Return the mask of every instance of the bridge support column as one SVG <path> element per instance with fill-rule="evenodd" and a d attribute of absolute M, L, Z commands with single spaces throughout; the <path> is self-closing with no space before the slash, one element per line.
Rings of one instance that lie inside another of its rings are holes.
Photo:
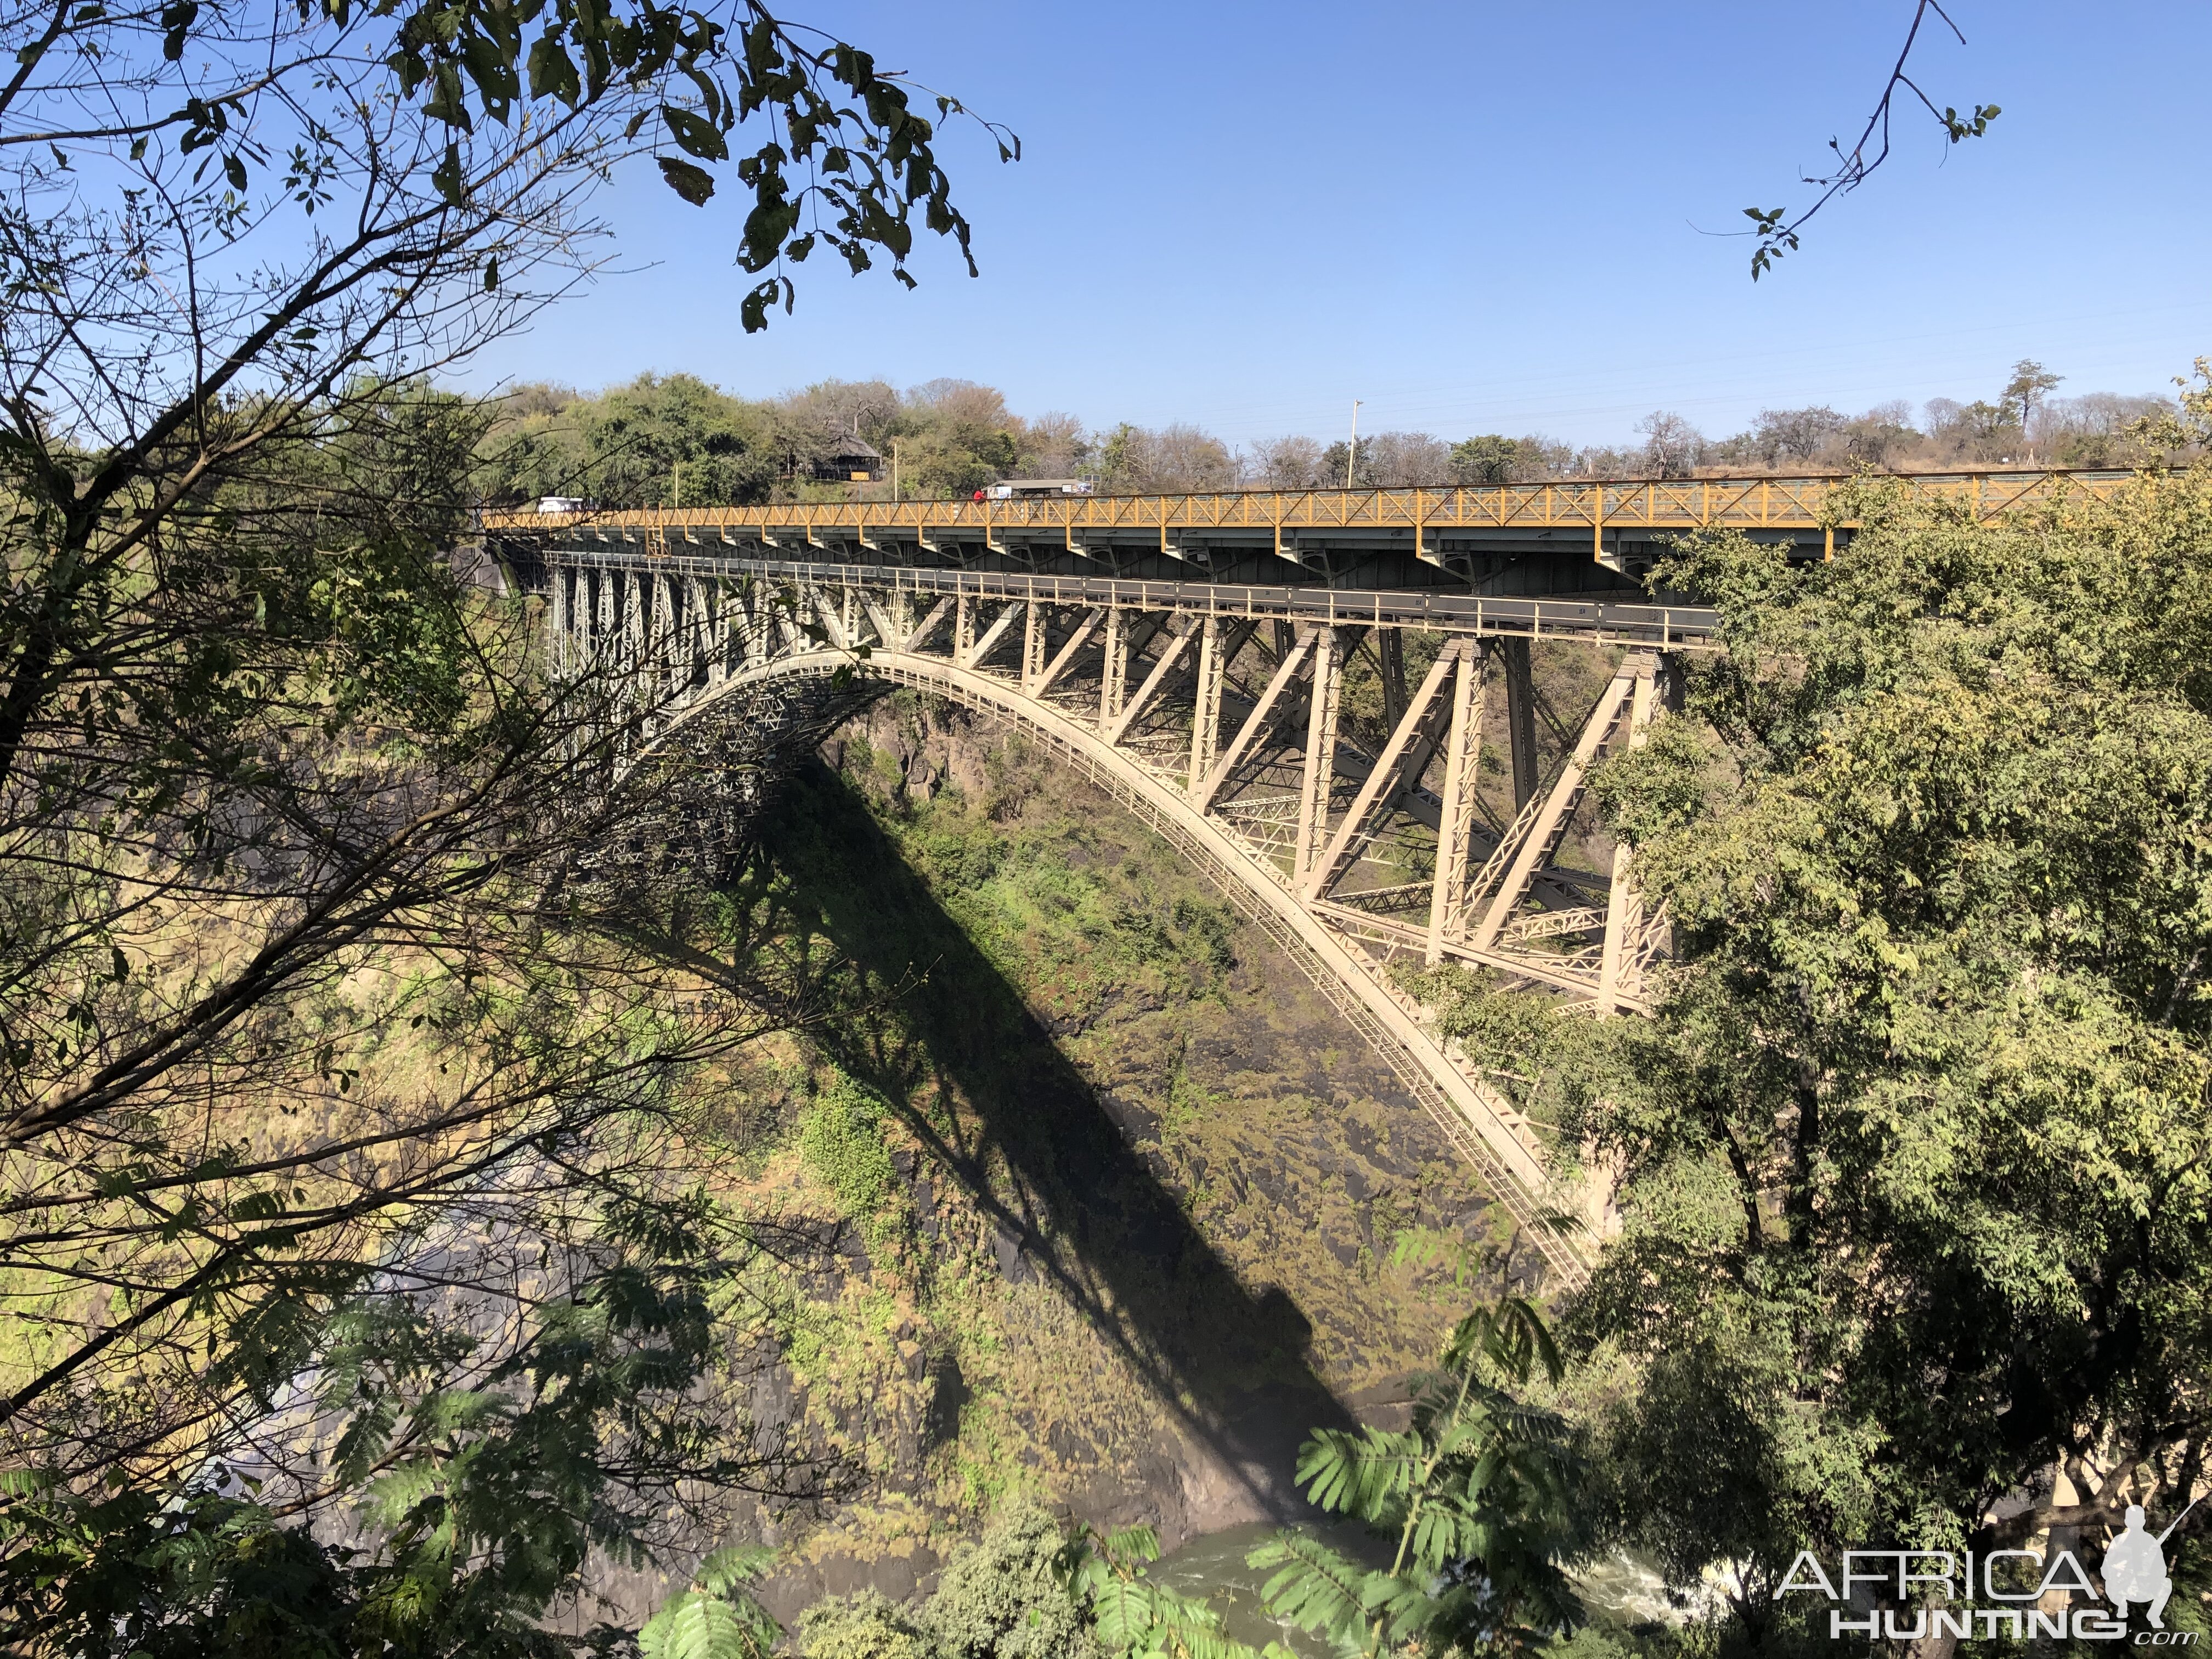
<path fill-rule="evenodd" d="M 1046 659 L 1042 645 L 1039 653 L 1041 667 L 1025 688 L 1030 696 L 1042 697 L 1060 678 L 1099 626 L 1105 613 L 1094 610 L 1086 613 L 1073 628 L 1057 653 Z"/>
<path fill-rule="evenodd" d="M 975 642 L 975 627 L 974 607 L 969 596 L 963 591 L 957 595 L 955 603 L 952 657 L 956 665 L 964 666 L 971 660 Z"/>
<path fill-rule="evenodd" d="M 1385 728 L 1395 730 L 1404 717 L 1407 699 L 1401 632 L 1395 629 L 1377 629 L 1373 635 L 1382 690 Z"/>
<path fill-rule="evenodd" d="M 1602 1017 L 1619 1010 L 1628 955 L 1640 945 L 1645 927 L 1644 908 L 1632 882 L 1632 850 L 1626 838 L 1617 842 L 1614 851 L 1595 1011 Z M 1638 674 L 1632 698 L 1626 746 L 1632 750 L 1642 745 L 1657 703 L 1656 665 L 1653 663 L 1646 672 Z"/>
<path fill-rule="evenodd" d="M 731 592 L 729 585 L 720 578 L 709 578 L 704 585 L 707 672 L 707 682 L 710 690 L 723 684 L 729 671 L 729 611 Z"/>
<path fill-rule="evenodd" d="M 707 583 L 696 575 L 687 575 L 684 580 L 683 647 L 679 655 L 679 683 L 683 695 L 688 696 L 693 685 L 704 680 L 703 668 L 711 649 L 711 636 L 707 609 Z"/>
<path fill-rule="evenodd" d="M 764 609 L 766 603 L 757 583 L 748 579 L 739 596 L 738 621 L 741 628 L 741 643 L 744 665 L 749 669 L 757 669 L 768 662 L 773 649 L 769 632 L 769 620 Z"/>
<path fill-rule="evenodd" d="M 1195 797 L 1211 771 L 1218 750 L 1223 684 L 1225 675 L 1220 620 L 1209 615 L 1201 624 L 1191 744 L 1187 780 L 1187 792 Z"/>
<path fill-rule="evenodd" d="M 1025 693 L 1033 695 L 1042 678 L 1046 664 L 1046 635 L 1044 606 L 1032 600 L 1025 605 L 1024 622 L 1023 659 L 1020 683 Z"/>
<path fill-rule="evenodd" d="M 1484 657 L 1470 647 L 1462 656 L 1453 686 L 1436 868 L 1425 959 L 1430 967 L 1440 963 L 1447 933 L 1458 926 L 1466 900 L 1480 771 L 1480 733 L 1485 700 L 1483 681 Z"/>
<path fill-rule="evenodd" d="M 1127 638 L 1122 610 L 1109 607 L 1106 616 L 1098 727 L 1103 732 L 1118 714 L 1125 695 L 1127 665 Z"/>
<path fill-rule="evenodd" d="M 662 573 L 650 578 L 652 602 L 647 646 L 650 666 L 647 684 L 657 711 L 665 711 L 678 684 L 677 668 L 679 640 L 675 577 Z"/>
<path fill-rule="evenodd" d="M 1316 643 L 1293 877 L 1295 887 L 1303 891 L 1313 866 L 1318 861 L 1326 834 L 1334 781 L 1340 687 L 1340 641 L 1335 629 L 1324 626 L 1319 630 Z"/>
<path fill-rule="evenodd" d="M 1269 682 L 1249 715 L 1216 761 L 1192 799 L 1200 813 L 1211 811 L 1215 801 L 1227 786 L 1233 774 L 1247 761 L 1273 724 L 1284 705 L 1291 684 L 1307 666 L 1315 646 L 1315 633 L 1311 630 L 1285 648 Z"/>
<path fill-rule="evenodd" d="M 633 678 L 643 672 L 648 661 L 647 653 L 649 596 L 641 578 L 634 574 L 626 580 L 618 580 L 617 604 L 623 615 L 622 669 L 626 678 Z"/>
<path fill-rule="evenodd" d="M 1506 697 L 1506 714 L 1516 811 L 1526 806 L 1539 786 L 1540 767 L 1536 742 L 1534 696 L 1529 641 L 1523 639 L 1507 639 L 1500 642 Z"/>
<path fill-rule="evenodd" d="M 571 668 L 571 651 L 569 629 L 571 577 L 569 571 L 556 566 L 552 570 L 547 620 L 550 659 L 556 674 L 566 674 Z"/>

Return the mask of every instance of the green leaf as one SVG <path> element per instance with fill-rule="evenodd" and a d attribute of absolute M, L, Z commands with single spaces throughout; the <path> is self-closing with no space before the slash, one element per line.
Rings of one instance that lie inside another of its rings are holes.
<path fill-rule="evenodd" d="M 708 1592 L 726 1596 L 743 1584 L 757 1579 L 774 1565 L 781 1552 L 765 1545 L 728 1546 L 713 1552 L 702 1560 L 694 1577 Z"/>
<path fill-rule="evenodd" d="M 709 161 L 726 160 L 730 152 L 722 133 L 709 121 L 695 112 L 665 102 L 659 111 L 678 145 L 689 155 Z"/>
<path fill-rule="evenodd" d="M 1279 1568 L 1261 1588 L 1262 1601 L 1271 1612 L 1302 1629 L 1336 1641 L 1354 1641 L 1363 1631 L 1363 1590 L 1370 1574 L 1319 1540 L 1284 1532 L 1255 1548 L 1247 1557 L 1248 1565 L 1257 1569 Z"/>
<path fill-rule="evenodd" d="M 639 1632 L 639 1650 L 644 1659 L 764 1659 L 768 1650 L 757 1619 L 750 1619 L 726 1599 L 696 1591 L 688 1591 L 664 1606 Z"/>
<path fill-rule="evenodd" d="M 532 47 L 526 64 L 531 94 L 535 98 L 554 97 L 572 108 L 580 100 L 581 84 L 576 67 L 557 31 L 550 29 Z"/>
<path fill-rule="evenodd" d="M 458 143 L 448 143 L 444 156 L 432 174 L 432 181 L 442 198 L 453 206 L 459 207 L 466 205 L 466 190 Z"/>
<path fill-rule="evenodd" d="M 181 60 L 187 33 L 197 19 L 199 9 L 198 0 L 172 0 L 172 3 L 164 6 L 160 15 L 160 25 L 164 32 L 163 54 L 165 60 L 174 63 Z"/>
<path fill-rule="evenodd" d="M 714 179 L 704 168 L 675 158 L 658 157 L 658 164 L 666 182 L 684 200 L 695 206 L 702 205 L 714 194 Z"/>

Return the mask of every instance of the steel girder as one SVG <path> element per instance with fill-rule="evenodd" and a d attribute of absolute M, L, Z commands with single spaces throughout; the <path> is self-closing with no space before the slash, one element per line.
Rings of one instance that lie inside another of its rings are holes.
<path fill-rule="evenodd" d="M 1487 815 L 1480 785 L 1486 712 L 1502 704 L 1504 734 L 1516 731 L 1528 684 L 1507 653 L 1533 636 L 1526 612 L 1446 617 L 1376 606 L 1347 619 L 1237 615 L 1190 591 L 1073 595 L 915 589 L 891 572 L 844 568 L 826 577 L 578 558 L 548 567 L 549 661 L 572 677 L 611 670 L 621 768 L 641 767 L 700 721 L 763 719 L 759 696 L 778 685 L 811 697 L 803 711 L 772 720 L 787 744 L 810 747 L 865 696 L 897 684 L 937 691 L 1021 724 L 1143 810 L 1253 909 L 1383 1036 L 1386 1053 L 1539 1237 L 1561 1273 L 1579 1274 L 1587 1254 L 1545 1224 L 1566 1200 L 1601 1207 L 1602 1194 L 1562 1194 L 1544 1137 L 1486 1082 L 1481 1059 L 1437 1036 L 1396 980 L 1399 964 L 1460 961 L 1559 993 L 1596 1016 L 1647 1008 L 1671 929 L 1634 891 L 1631 848 L 1592 854 L 1573 836 L 1589 769 L 1602 754 L 1637 743 L 1668 692 L 1669 653 L 1627 649 L 1569 747 L 1512 815 Z M 1434 646 L 1418 686 L 1384 696 L 1389 732 L 1370 753 L 1346 735 L 1346 666 L 1379 632 L 1390 644 L 1369 654 L 1386 665 Z M 1547 617 L 1543 631 L 1602 646 L 1618 638 L 1617 617 L 1571 631 Z"/>

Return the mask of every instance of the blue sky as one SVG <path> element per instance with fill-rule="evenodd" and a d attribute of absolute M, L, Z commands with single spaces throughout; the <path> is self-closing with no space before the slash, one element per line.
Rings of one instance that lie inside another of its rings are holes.
<path fill-rule="evenodd" d="M 589 388 L 650 369 L 690 371 L 748 396 L 827 378 L 970 378 L 1000 386 L 1018 411 L 1070 410 L 1093 424 L 1195 420 L 1236 442 L 1292 431 L 1339 436 L 1358 396 L 1362 430 L 1541 432 L 1580 442 L 1625 441 L 1641 414 L 1664 406 L 1720 434 L 1766 406 L 1989 395 L 2019 356 L 2040 358 L 2077 391 L 2156 392 L 2212 345 L 2212 228 L 2202 171 L 2203 74 L 2212 61 L 2212 4 L 1954 0 L 1968 45 L 1926 31 L 1913 69 L 1937 104 L 2002 106 L 1990 137 L 1948 149 L 1933 122 L 1899 111 L 1897 153 L 1859 192 L 1830 204 L 1776 273 L 1753 285 L 1746 241 L 1698 234 L 1741 226 L 1744 206 L 1801 203 L 1831 134 L 1856 135 L 1901 40 L 1911 0 L 1789 0 L 1784 3 L 1253 4 L 1131 0 L 1113 6 L 785 0 L 789 15 L 839 33 L 1020 131 L 1025 159 L 1003 167 L 981 135 L 950 133 L 945 147 L 983 270 L 971 282 L 943 249 L 923 252 L 916 293 L 819 261 L 801 268 L 798 313 L 750 337 L 737 325 L 736 191 L 691 210 L 640 167 L 602 198 L 623 264 L 479 362 L 473 381 L 552 378 Z"/>

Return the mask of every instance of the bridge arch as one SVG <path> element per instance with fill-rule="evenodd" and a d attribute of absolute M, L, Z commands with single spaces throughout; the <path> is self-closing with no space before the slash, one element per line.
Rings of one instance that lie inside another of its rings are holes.
<path fill-rule="evenodd" d="M 837 689 L 837 696 L 806 697 L 817 718 L 794 723 L 794 732 L 816 739 L 877 698 L 902 688 L 933 695 L 1024 733 L 1125 806 L 1172 846 L 1271 939 L 1392 1068 L 1406 1088 L 1525 1228 L 1558 1280 L 1574 1283 L 1587 1275 L 1586 1252 L 1559 1223 L 1584 1207 L 1583 1196 L 1556 1178 L 1534 1134 L 1453 1046 L 1424 1022 L 1416 1006 L 1297 900 L 1249 846 L 1194 806 L 1188 797 L 1059 707 L 1025 694 L 998 675 L 921 653 L 876 649 L 860 659 L 847 650 L 822 647 L 786 653 L 731 674 L 720 684 L 684 702 L 634 754 L 632 772 L 701 724 L 753 718 L 757 692 Z"/>
<path fill-rule="evenodd" d="M 1711 613 L 1585 599 L 1049 574 L 1033 568 L 807 562 L 596 535 L 599 544 L 547 547 L 539 561 L 550 667 L 599 684 L 641 810 L 639 848 L 725 866 L 773 775 L 874 696 L 901 685 L 933 694 L 1024 732 L 1133 811 L 1264 930 L 1387 1061 L 1538 1245 L 1558 1279 L 1580 1279 L 1601 1228 L 1602 1188 L 1561 1181 L 1536 1131 L 1399 986 L 1395 963 L 1461 961 L 1563 994 L 1595 1018 L 1646 1006 L 1650 971 L 1672 939 L 1666 915 L 1639 900 L 1627 846 L 1614 848 L 1609 876 L 1572 857 L 1573 833 L 1592 766 L 1607 749 L 1635 744 L 1674 683 L 1673 653 L 1710 643 Z M 1579 728 L 1565 726 L 1532 680 L 1532 651 L 1557 639 L 1599 651 L 1609 678 Z M 1356 657 L 1380 690 L 1380 717 L 1341 718 Z M 1486 742 L 1510 753 L 1511 791 L 1501 803 L 1485 796 Z M 1589 1229 L 1577 1237 L 1553 1224 L 1564 1214 Z M 1538 742 L 1538 712 L 1559 741 Z"/>

